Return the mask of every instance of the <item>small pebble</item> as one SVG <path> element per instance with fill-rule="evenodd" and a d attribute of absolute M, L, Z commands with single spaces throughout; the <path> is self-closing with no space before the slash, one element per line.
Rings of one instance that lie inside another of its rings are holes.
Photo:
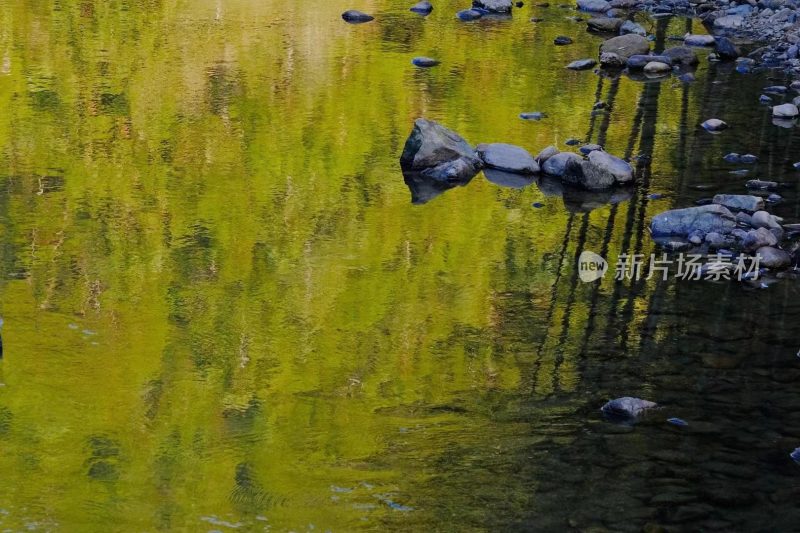
<path fill-rule="evenodd" d="M 773 203 L 773 204 L 781 202 L 783 199 L 783 197 L 777 194 L 774 194 L 774 193 L 769 195 L 766 201 L 769 203 Z"/>
<path fill-rule="evenodd" d="M 771 97 L 765 95 L 761 95 L 759 98 L 759 102 L 765 104 L 771 103 L 772 102 L 772 98 L 769 98 Z"/>
<path fill-rule="evenodd" d="M 754 155 L 750 154 L 746 154 L 740 157 L 740 159 L 742 163 L 748 164 L 752 164 L 758 162 L 758 157 Z"/>
<path fill-rule="evenodd" d="M 796 463 L 800 464 L 800 448 L 796 448 L 790 455 L 790 456 Z"/>
<path fill-rule="evenodd" d="M 649 195 L 648 198 L 652 200 L 656 200 L 664 198 L 664 195 L 660 193 L 653 193 Z"/>
<path fill-rule="evenodd" d="M 671 418 L 667 420 L 667 422 L 674 426 L 685 427 L 689 425 L 685 420 L 678 418 Z"/>
<path fill-rule="evenodd" d="M 730 153 L 726 155 L 725 155 L 723 159 L 727 162 L 732 163 L 737 163 L 741 161 L 741 157 L 739 154 L 735 153 Z"/>
<path fill-rule="evenodd" d="M 568 146 L 575 146 L 581 144 L 581 141 L 577 139 L 571 138 L 567 140 L 566 139 L 565 144 Z"/>
<path fill-rule="evenodd" d="M 539 209 L 544 207 L 544 204 L 539 202 L 537 202 L 532 204 L 533 207 Z"/>

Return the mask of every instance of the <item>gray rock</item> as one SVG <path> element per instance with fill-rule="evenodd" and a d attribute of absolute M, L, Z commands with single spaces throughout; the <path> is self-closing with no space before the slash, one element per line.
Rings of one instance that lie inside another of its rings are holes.
<path fill-rule="evenodd" d="M 567 181 L 576 182 L 582 177 L 582 165 L 583 159 L 577 154 L 570 152 L 560 152 L 550 157 L 543 163 L 542 170 L 545 174 L 561 178 L 567 178 Z"/>
<path fill-rule="evenodd" d="M 405 145 L 401 160 L 401 164 L 406 168 L 419 170 L 433 167 L 462 158 L 480 165 L 480 160 L 475 154 L 473 149 L 461 136 L 449 129 L 435 122 L 420 118 L 415 121 L 414 127 Z"/>
<path fill-rule="evenodd" d="M 580 147 L 579 150 L 582 154 L 587 155 L 595 151 L 601 151 L 603 150 L 602 146 L 601 146 L 597 144 L 587 144 Z"/>
<path fill-rule="evenodd" d="M 717 194 L 713 199 L 713 203 L 725 206 L 730 210 L 754 212 L 763 210 L 765 205 L 764 201 L 761 197 L 750 195 Z"/>
<path fill-rule="evenodd" d="M 739 49 L 731 40 L 726 37 L 717 37 L 715 43 L 716 52 L 721 59 L 729 60 L 736 59 L 741 55 L 741 51 Z"/>
<path fill-rule="evenodd" d="M 648 54 L 650 50 L 650 42 L 645 38 L 640 35 L 628 34 L 609 39 L 601 44 L 600 49 L 601 54 L 606 53 L 610 53 L 615 54 L 625 60 L 634 55 L 641 55 Z"/>
<path fill-rule="evenodd" d="M 619 68 L 623 67 L 625 63 L 625 59 L 615 53 L 607 52 L 601 53 L 599 59 L 602 66 L 608 67 Z"/>
<path fill-rule="evenodd" d="M 471 180 L 480 170 L 481 166 L 479 161 L 472 157 L 463 157 L 450 161 L 446 162 L 431 168 L 427 168 L 422 171 L 421 175 L 427 178 L 443 182 L 465 182 Z"/>
<path fill-rule="evenodd" d="M 559 153 L 559 151 L 556 147 L 551 145 L 543 149 L 535 158 L 540 165 L 541 165 L 549 159 Z"/>
<path fill-rule="evenodd" d="M 746 184 L 747 189 L 761 190 L 776 190 L 779 186 L 778 182 L 762 180 L 754 179 L 755 180 L 749 180 Z"/>
<path fill-rule="evenodd" d="M 594 59 L 583 59 L 577 60 L 572 62 L 566 66 L 567 69 L 579 71 L 582 70 L 587 70 L 592 68 L 598 64 Z"/>
<path fill-rule="evenodd" d="M 477 153 L 487 167 L 502 170 L 508 172 L 522 174 L 532 174 L 540 172 L 539 166 L 528 151 L 518 146 L 502 143 L 494 143 L 490 144 L 482 144 L 477 147 Z"/>
<path fill-rule="evenodd" d="M 741 15 L 725 15 L 727 16 L 720 17 L 714 20 L 714 28 L 718 30 L 735 30 L 741 27 L 744 22 L 744 17 Z"/>
<path fill-rule="evenodd" d="M 724 235 L 728 234 L 735 228 L 736 224 L 733 214 L 726 207 L 716 204 L 672 210 L 656 215 L 651 222 L 651 233 L 654 237 L 669 236 L 687 236 L 696 230 L 707 234 L 714 232 Z"/>
<path fill-rule="evenodd" d="M 583 164 L 584 174 L 594 176 L 598 174 L 603 174 L 611 177 L 611 183 L 620 183 L 620 184 L 632 182 L 634 178 L 632 167 L 625 161 L 617 157 L 600 150 L 589 152 L 587 160 Z M 604 178 L 599 181 L 606 181 Z"/>
<path fill-rule="evenodd" d="M 724 130 L 728 128 L 728 124 L 721 120 L 712 118 L 707 120 L 700 125 L 709 132 L 719 132 Z"/>
<path fill-rule="evenodd" d="M 626 66 L 630 69 L 637 70 L 642 69 L 650 62 L 656 61 L 670 65 L 672 64 L 672 60 L 670 57 L 662 55 L 654 56 L 656 55 L 635 55 L 627 58 Z"/>
<path fill-rule="evenodd" d="M 483 17 L 483 12 L 473 9 L 468 9 L 460 11 L 455 16 L 462 21 L 466 21 L 466 22 L 478 20 Z"/>
<path fill-rule="evenodd" d="M 596 17 L 588 20 L 587 25 L 590 30 L 606 33 L 617 33 L 623 24 L 622 20 L 618 18 L 600 17 Z"/>
<path fill-rule="evenodd" d="M 619 29 L 619 33 L 622 35 L 630 34 L 634 34 L 642 36 L 646 36 L 647 34 L 646 30 L 640 25 L 630 20 L 625 20 L 622 24 Z"/>
<path fill-rule="evenodd" d="M 672 68 L 669 64 L 664 63 L 656 61 L 652 61 L 645 65 L 644 70 L 645 74 L 656 75 L 663 75 L 671 72 Z"/>
<path fill-rule="evenodd" d="M 793 118 L 797 117 L 800 112 L 797 106 L 791 103 L 784 104 L 773 107 L 772 111 L 773 113 L 773 117 L 782 118 Z"/>
<path fill-rule="evenodd" d="M 684 44 L 687 46 L 695 46 L 699 47 L 708 46 L 715 46 L 715 40 L 713 35 L 693 34 L 687 34 L 684 38 Z"/>
<path fill-rule="evenodd" d="M 756 255 L 760 266 L 772 269 L 781 269 L 789 267 L 792 261 L 791 255 L 785 251 L 771 246 L 757 248 Z"/>
<path fill-rule="evenodd" d="M 659 406 L 654 402 L 632 397 L 624 397 L 608 401 L 600 410 L 607 416 L 614 418 L 634 419 L 640 416 L 649 410 L 657 408 Z"/>
<path fill-rule="evenodd" d="M 426 0 L 422 0 L 410 8 L 410 11 L 420 14 L 426 15 L 431 13 L 433 9 L 432 4 Z"/>
<path fill-rule="evenodd" d="M 512 0 L 473 0 L 473 8 L 484 9 L 492 13 L 510 13 L 512 9 Z"/>
<path fill-rule="evenodd" d="M 347 10 L 342 15 L 342 19 L 349 23 L 356 24 L 365 23 L 374 20 L 374 17 L 365 13 L 355 10 Z"/>
<path fill-rule="evenodd" d="M 691 67 L 696 66 L 699 62 L 697 55 L 691 48 L 684 46 L 678 46 L 666 50 L 661 54 L 671 59 L 672 64 Z"/>
<path fill-rule="evenodd" d="M 605 0 L 577 0 L 578 9 L 585 11 L 592 12 L 606 12 L 611 9 L 609 2 Z"/>
<path fill-rule="evenodd" d="M 764 228 L 760 228 L 749 231 L 744 239 L 743 247 L 745 251 L 751 252 L 763 247 L 771 247 L 777 245 L 778 240 L 773 233 Z"/>
<path fill-rule="evenodd" d="M 755 228 L 778 229 L 783 229 L 777 218 L 765 211 L 761 210 L 756 212 L 755 212 L 751 218 L 751 225 Z"/>

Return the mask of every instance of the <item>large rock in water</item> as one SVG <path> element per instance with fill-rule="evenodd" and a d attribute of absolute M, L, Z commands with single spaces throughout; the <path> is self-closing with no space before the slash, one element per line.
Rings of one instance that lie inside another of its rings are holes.
<path fill-rule="evenodd" d="M 726 207 L 716 204 L 707 205 L 667 211 L 655 216 L 651 223 L 651 233 L 654 237 L 669 236 L 680 236 L 685 237 L 696 231 L 707 234 L 713 232 L 723 235 L 729 234 L 736 226 L 736 221 L 734 216 Z"/>
<path fill-rule="evenodd" d="M 414 127 L 405 145 L 400 161 L 404 168 L 419 170 L 436 167 L 444 163 L 450 162 L 464 157 L 466 163 L 474 163 L 480 166 L 480 161 L 473 149 L 461 136 L 449 129 L 435 122 L 420 118 L 415 121 Z"/>
<path fill-rule="evenodd" d="M 590 30 L 607 33 L 618 33 L 623 23 L 622 19 L 605 17 L 596 17 L 588 20 L 587 25 Z"/>
<path fill-rule="evenodd" d="M 605 12 L 610 11 L 611 7 L 608 1 L 604 0 L 577 0 L 578 9 L 585 11 L 592 12 Z"/>
<path fill-rule="evenodd" d="M 672 64 L 684 66 L 694 66 L 698 64 L 699 60 L 696 53 L 691 48 L 684 46 L 678 46 L 666 50 L 661 54 L 671 59 Z"/>
<path fill-rule="evenodd" d="M 602 43 L 600 49 L 600 54 L 615 54 L 624 60 L 634 55 L 644 55 L 649 53 L 650 49 L 650 43 L 646 38 L 635 34 L 628 34 L 612 38 Z"/>
<path fill-rule="evenodd" d="M 764 209 L 765 204 L 763 198 L 758 196 L 748 195 L 716 194 L 711 202 L 727 207 L 726 208 L 738 211 L 745 211 L 753 213 Z"/>
<path fill-rule="evenodd" d="M 520 174 L 533 174 L 539 172 L 539 166 L 530 153 L 526 150 L 520 147 L 508 144 L 500 143 L 494 143 L 490 144 L 482 144 L 477 147 L 477 153 L 487 167 L 502 170 L 508 172 Z"/>
<path fill-rule="evenodd" d="M 797 106 L 791 103 L 784 104 L 773 107 L 773 117 L 784 118 L 795 118 L 800 112 Z"/>
<path fill-rule="evenodd" d="M 587 160 L 582 162 L 582 168 L 584 176 L 582 185 L 588 189 L 595 190 L 607 188 L 616 184 L 623 184 L 633 181 L 633 169 L 627 162 L 604 151 L 597 150 L 589 153 Z"/>
<path fill-rule="evenodd" d="M 549 175 L 561 178 L 568 177 L 574 177 L 575 180 L 582 175 L 582 165 L 583 159 L 577 154 L 570 152 L 560 152 L 545 159 L 542 168 L 543 172 Z M 567 179 L 567 181 L 573 181 L 573 179 Z"/>
<path fill-rule="evenodd" d="M 474 8 L 484 9 L 493 13 L 510 13 L 512 8 L 512 0 L 473 0 L 472 4 Z"/>
<path fill-rule="evenodd" d="M 612 418 L 633 419 L 638 417 L 647 411 L 658 407 L 658 405 L 654 402 L 632 397 L 624 397 L 612 400 L 606 403 L 601 409 L 604 415 Z"/>
<path fill-rule="evenodd" d="M 791 255 L 786 251 L 773 247 L 768 246 L 759 248 L 756 252 L 760 266 L 772 269 L 780 269 L 790 267 L 792 260 Z"/>

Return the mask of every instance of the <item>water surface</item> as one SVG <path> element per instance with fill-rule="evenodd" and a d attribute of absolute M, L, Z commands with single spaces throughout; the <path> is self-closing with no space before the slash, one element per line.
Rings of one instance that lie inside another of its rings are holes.
<path fill-rule="evenodd" d="M 788 456 L 800 443 L 800 301 L 797 283 L 788 280 L 759 291 L 738 284 L 646 280 L 581 284 L 575 258 L 586 249 L 608 257 L 656 251 L 646 229 L 651 215 L 719 191 L 744 192 L 743 181 L 721 157 L 729 151 L 759 155 L 748 176 L 798 183 L 790 163 L 800 159 L 796 130 L 776 127 L 758 100 L 762 87 L 783 81 L 779 74 L 741 75 L 728 64 L 701 63 L 695 84 L 645 82 L 564 70 L 571 60 L 595 56 L 600 37 L 589 35 L 568 9 L 524 7 L 512 19 L 463 24 L 453 17 L 464 2 L 442 0 L 428 19 L 409 12 L 406 0 L 257 1 L 37 2 L 0 2 L 0 297 L 5 353 L 0 370 L 0 527 L 12 530 L 117 531 L 587 530 L 640 530 L 649 523 L 700 530 L 787 531 L 797 528 L 800 469 Z M 612 153 L 639 160 L 640 183 L 629 195 L 588 196 L 536 186 L 503 188 L 479 175 L 470 183 L 414 205 L 397 160 L 415 117 L 438 120 L 474 142 L 511 142 L 535 151 L 571 138 L 601 143 Z M 636 395 L 661 402 L 666 408 L 633 428 L 602 421 L 598 409 L 609 397 Z M 705 30 L 695 21 L 641 19 L 661 47 L 674 45 L 669 36 Z M 377 14 L 373 24 L 347 26 L 338 15 L 351 7 Z M 773 211 L 794 222 L 800 218 L 795 190 Z M 708 117 L 725 119 L 732 130 L 713 137 L 697 127 Z M 423 54 L 443 61 L 432 70 L 414 68 L 410 60 Z M 547 112 L 543 121 L 522 121 L 520 112 Z M 555 48 L 557 35 L 572 36 L 576 44 Z M 669 416 L 686 419 L 686 429 L 666 424 Z M 591 116 L 595 101 L 607 102 L 606 112 Z"/>

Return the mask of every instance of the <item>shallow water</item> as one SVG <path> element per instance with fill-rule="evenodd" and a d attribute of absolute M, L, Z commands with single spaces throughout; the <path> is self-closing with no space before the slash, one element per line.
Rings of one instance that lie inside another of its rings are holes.
<path fill-rule="evenodd" d="M 800 284 L 787 280 L 758 291 L 736 283 L 643 280 L 584 284 L 577 279 L 576 258 L 585 249 L 610 257 L 656 251 L 646 229 L 651 215 L 720 192 L 743 192 L 745 179 L 759 177 L 798 184 L 790 163 L 800 158 L 797 130 L 776 127 L 757 98 L 777 74 L 738 75 L 731 64 L 700 63 L 695 85 L 616 79 L 562 69 L 575 58 L 594 57 L 601 38 L 587 34 L 566 9 L 524 7 L 511 19 L 462 24 L 453 15 L 465 2 L 440 1 L 428 19 L 409 13 L 407 0 L 111 2 L 65 0 L 52 5 L 28 1 L 0 4 L 0 205 L 0 261 L 5 358 L 0 371 L 0 528 L 75 531 L 250 530 L 641 530 L 646 524 L 698 530 L 791 531 L 799 522 L 800 468 L 788 456 L 800 443 Z M 482 176 L 416 205 L 397 164 L 404 140 L 419 115 L 440 121 L 474 142 L 511 142 L 535 151 L 574 138 L 604 144 L 610 153 L 640 158 L 638 187 L 628 195 L 554 195 L 552 186 L 500 187 Z M 633 428 L 602 421 L 598 409 L 608 398 L 642 396 L 665 406 Z M 642 19 L 660 47 L 673 45 L 668 36 L 703 30 L 696 21 Z M 377 14 L 375 23 L 351 27 L 338 16 L 351 7 Z M 796 189 L 773 212 L 800 221 Z M 729 165 L 721 158 L 730 151 L 759 155 L 757 165 Z M 725 119 L 732 129 L 712 136 L 697 126 L 710 117 Z M 431 70 L 414 68 L 410 60 L 423 54 L 443 61 Z M 519 113 L 540 111 L 549 116 L 539 122 L 519 120 Z M 564 48 L 551 45 L 563 33 L 577 42 Z M 608 102 L 606 113 L 590 116 L 595 101 Z M 687 428 L 666 423 L 673 416 L 687 421 Z"/>

